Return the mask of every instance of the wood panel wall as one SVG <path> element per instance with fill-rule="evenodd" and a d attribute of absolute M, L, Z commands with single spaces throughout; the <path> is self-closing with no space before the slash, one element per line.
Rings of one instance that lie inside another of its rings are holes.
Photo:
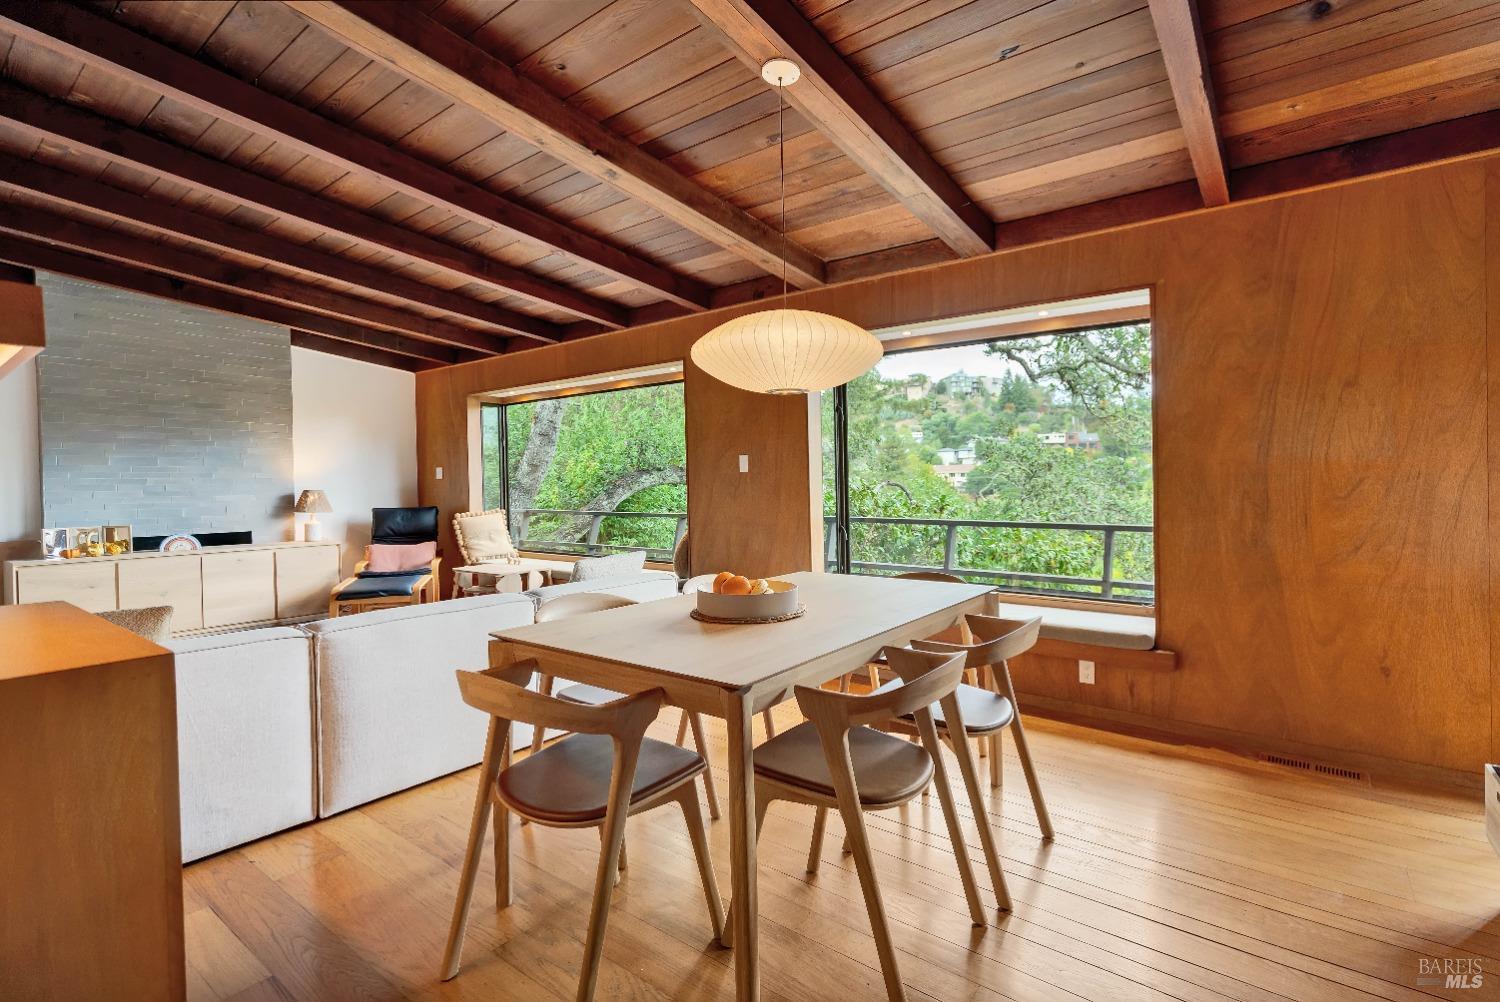
<path fill-rule="evenodd" d="M 1159 645 L 1179 652 L 1180 670 L 1168 673 L 1101 668 L 1095 686 L 1080 686 L 1074 664 L 1033 659 L 1018 670 L 1018 685 L 1046 705 L 1197 733 L 1240 735 L 1248 746 L 1305 748 L 1331 759 L 1367 759 L 1466 771 L 1500 755 L 1500 654 L 1490 641 L 1500 622 L 1490 603 L 1491 581 L 1500 571 L 1500 507 L 1490 516 L 1490 496 L 1500 497 L 1500 448 L 1489 445 L 1490 414 L 1500 418 L 1500 389 L 1487 381 L 1490 357 L 1499 360 L 1500 294 L 1500 157 L 1478 157 L 798 294 L 796 304 L 878 327 L 1139 287 L 1154 289 Z M 761 572 L 816 566 L 814 457 L 802 461 L 816 418 L 743 396 L 688 368 L 689 506 L 695 549 L 713 561 Z M 469 475 L 468 393 L 682 357 L 701 332 L 750 305 L 417 376 L 423 498 L 451 512 L 478 502 Z M 727 474 L 752 431 L 778 461 L 752 463 L 751 475 Z M 449 472 L 441 483 L 431 477 L 440 462 Z"/>

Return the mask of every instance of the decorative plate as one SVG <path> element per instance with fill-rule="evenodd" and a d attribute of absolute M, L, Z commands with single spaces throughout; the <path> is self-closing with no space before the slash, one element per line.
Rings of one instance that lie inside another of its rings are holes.
<path fill-rule="evenodd" d="M 202 550 L 202 544 L 196 537 L 190 534 L 174 534 L 166 537 L 159 546 L 160 552 L 171 553 L 192 552 Z"/>

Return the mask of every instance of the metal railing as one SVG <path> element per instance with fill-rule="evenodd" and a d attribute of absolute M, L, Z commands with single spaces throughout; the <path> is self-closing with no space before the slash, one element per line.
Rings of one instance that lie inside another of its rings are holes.
<path fill-rule="evenodd" d="M 686 531 L 687 516 L 683 513 L 604 511 L 554 509 L 525 509 L 513 513 L 516 519 L 515 532 L 516 546 L 523 550 L 591 555 L 601 555 L 613 552 L 644 549 L 650 560 L 670 562 L 676 546 Z M 600 543 L 599 538 L 606 519 L 673 519 L 675 523 L 671 547 L 666 549 Z M 589 519 L 583 539 L 566 540 L 534 539 L 529 536 L 531 518 L 537 516 L 560 516 L 572 519 Z"/>
<path fill-rule="evenodd" d="M 1116 577 L 1117 538 L 1122 534 L 1140 534 L 1151 540 L 1153 526 L 1110 524 L 851 516 L 851 526 L 874 525 L 941 528 L 942 532 L 942 563 L 904 563 L 851 560 L 850 571 L 881 574 L 939 570 L 972 580 L 1030 592 L 1068 596 L 1089 596 L 1124 602 L 1150 602 L 1154 595 L 1154 583 Z M 667 562 L 688 527 L 685 513 L 601 511 L 558 509 L 528 509 L 515 512 L 515 539 L 520 550 L 596 555 L 643 548 L 651 560 Z M 1101 573 L 1096 577 L 965 567 L 958 563 L 959 533 L 963 530 L 1008 529 L 1034 531 L 1098 533 L 1101 537 Z M 603 543 L 598 540 L 607 520 L 673 519 L 672 547 L 667 549 Z M 587 522 L 582 538 L 567 540 L 534 538 L 529 535 L 533 516 L 555 516 Z M 836 518 L 825 515 L 825 556 L 830 567 L 837 564 Z"/>
<path fill-rule="evenodd" d="M 901 573 L 916 571 L 941 571 L 969 579 L 1032 592 L 1065 596 L 1087 596 L 1116 601 L 1147 603 L 1154 597 L 1154 583 L 1117 578 L 1115 574 L 1116 540 L 1121 533 L 1144 534 L 1149 541 L 1154 531 L 1150 525 L 1037 522 L 865 516 L 850 516 L 850 524 L 935 527 L 943 528 L 943 559 L 941 564 L 914 564 L 854 560 L 851 553 L 850 570 L 854 572 Z M 1090 577 L 965 567 L 958 565 L 958 533 L 963 528 L 1098 533 L 1102 536 L 1101 575 Z M 836 518 L 825 515 L 825 560 L 831 566 L 837 562 Z"/>

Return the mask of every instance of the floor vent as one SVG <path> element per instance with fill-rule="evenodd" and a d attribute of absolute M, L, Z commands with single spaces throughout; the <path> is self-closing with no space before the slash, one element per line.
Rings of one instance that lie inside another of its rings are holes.
<path fill-rule="evenodd" d="M 1320 763 L 1309 760 L 1274 754 L 1261 755 L 1261 761 L 1271 764 L 1335 778 L 1364 782 L 1367 777 L 1362 771 Z"/>

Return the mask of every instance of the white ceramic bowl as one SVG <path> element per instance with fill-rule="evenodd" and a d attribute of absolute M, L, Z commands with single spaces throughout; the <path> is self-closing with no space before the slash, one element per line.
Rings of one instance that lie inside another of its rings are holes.
<path fill-rule="evenodd" d="M 768 582 L 771 591 L 758 595 L 731 595 L 713 593 L 710 584 L 698 591 L 696 596 L 697 608 L 699 612 L 717 619 L 752 620 L 776 618 L 794 613 L 799 605 L 797 587 L 791 582 L 772 580 Z"/>

